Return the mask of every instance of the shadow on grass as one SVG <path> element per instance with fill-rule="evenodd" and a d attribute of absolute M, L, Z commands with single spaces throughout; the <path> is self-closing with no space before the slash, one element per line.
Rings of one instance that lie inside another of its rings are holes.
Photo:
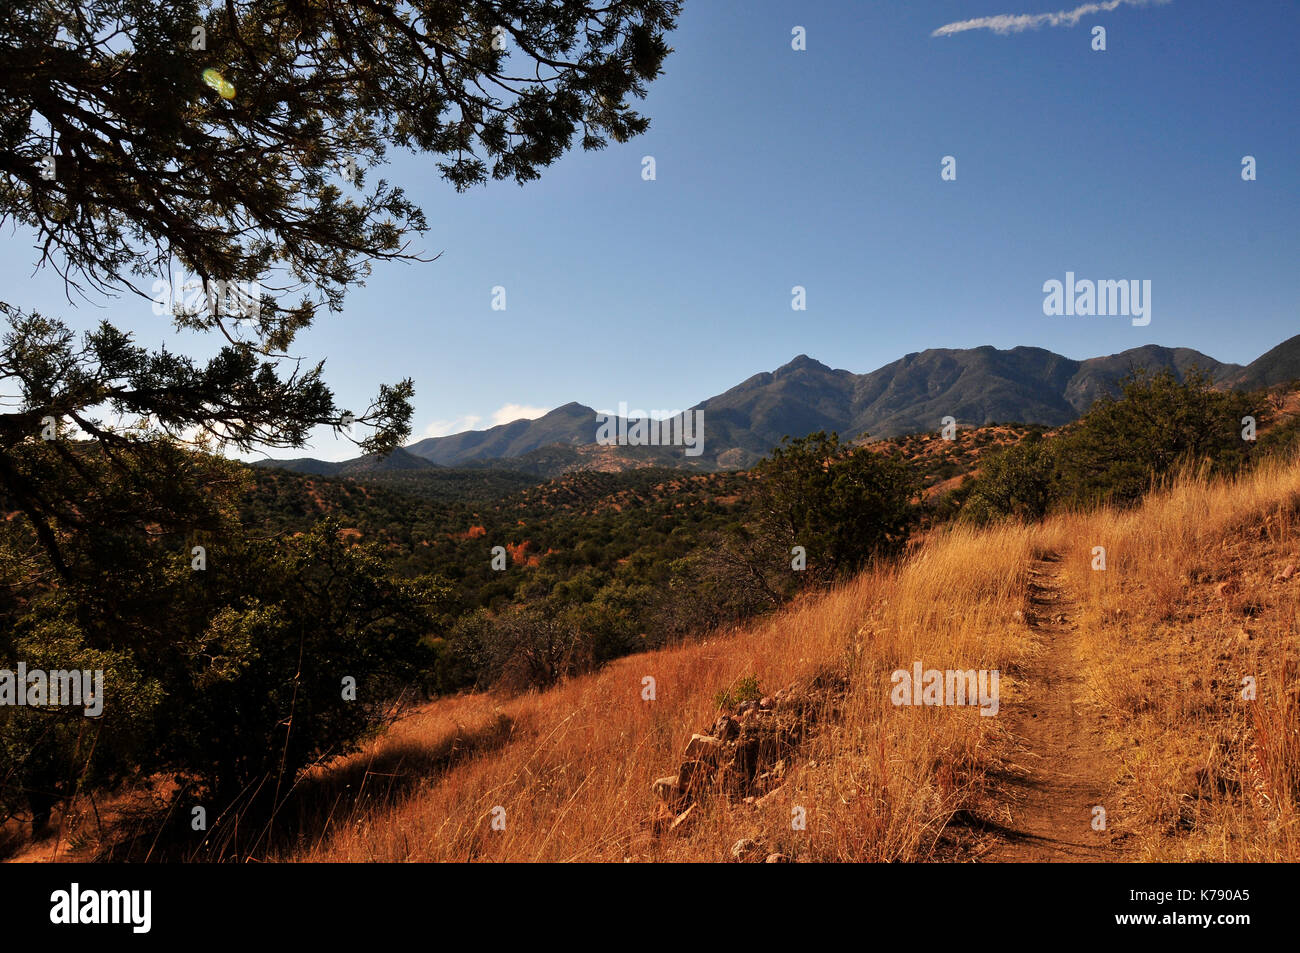
<path fill-rule="evenodd" d="M 275 777 L 269 776 L 248 787 L 217 813 L 207 806 L 207 830 L 194 830 L 195 806 L 205 806 L 203 800 L 182 793 L 165 809 L 141 810 L 123 818 L 114 837 L 95 854 L 96 862 L 242 862 L 271 860 L 321 844 L 330 832 L 388 806 L 462 762 L 506 745 L 517 730 L 516 722 L 500 712 L 489 724 L 473 728 L 461 727 L 434 746 L 411 741 L 390 742 L 370 754 L 358 754 L 304 771 L 292 785 L 283 781 L 277 794 Z"/>

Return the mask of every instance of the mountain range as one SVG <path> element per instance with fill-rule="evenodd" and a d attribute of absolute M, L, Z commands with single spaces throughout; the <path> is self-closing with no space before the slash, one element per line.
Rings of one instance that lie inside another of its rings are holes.
<path fill-rule="evenodd" d="M 802 436 L 819 430 L 838 431 L 843 438 L 882 437 L 939 429 L 946 415 L 969 427 L 1005 422 L 1058 426 L 1079 418 L 1100 396 L 1117 394 L 1121 380 L 1134 369 L 1172 370 L 1181 380 L 1194 366 L 1210 376 L 1217 387 L 1255 389 L 1300 379 L 1300 338 L 1297 334 L 1246 366 L 1224 363 L 1192 349 L 1148 345 L 1104 357 L 1076 360 L 1037 347 L 932 349 L 910 354 L 865 375 L 833 368 L 802 354 L 772 372 L 762 372 L 689 409 L 704 411 L 704 454 L 687 458 L 679 447 L 598 447 L 596 410 L 573 401 L 532 420 L 521 419 L 491 428 L 420 440 L 382 460 L 371 456 L 335 463 L 309 459 L 265 461 L 263 465 L 324 475 L 350 476 L 368 472 L 444 467 L 505 467 L 549 474 L 578 467 L 616 469 L 650 463 L 706 469 L 747 467 L 765 455 L 787 435 Z"/>

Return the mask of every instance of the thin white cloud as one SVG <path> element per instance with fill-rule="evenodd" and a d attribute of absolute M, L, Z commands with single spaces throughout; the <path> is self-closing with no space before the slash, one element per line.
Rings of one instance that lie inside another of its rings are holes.
<path fill-rule="evenodd" d="M 433 420 L 425 428 L 421 436 L 425 438 L 440 437 L 473 429 L 483 419 L 477 415 L 467 415 L 462 417 L 448 420 Z"/>
<path fill-rule="evenodd" d="M 1005 14 L 982 17 L 947 24 L 935 30 L 931 36 L 949 36 L 970 30 L 987 29 L 1002 35 L 1022 32 L 1046 26 L 1076 26 L 1083 17 L 1114 10 L 1121 5 L 1138 6 L 1161 5 L 1171 0 L 1105 0 L 1101 2 L 1086 3 L 1072 10 L 1038 14 Z"/>
<path fill-rule="evenodd" d="M 551 408 L 545 407 L 540 407 L 510 403 L 503 406 L 493 413 L 492 418 L 493 423 L 498 425 L 512 422 L 521 419 L 536 419 L 548 413 Z"/>
<path fill-rule="evenodd" d="M 485 419 L 482 415 L 468 414 L 457 418 L 432 420 L 424 429 L 421 438 L 440 437 L 476 429 Z M 548 413 L 552 408 L 510 403 L 502 406 L 488 416 L 486 427 L 509 423 L 521 419 L 535 419 Z"/>

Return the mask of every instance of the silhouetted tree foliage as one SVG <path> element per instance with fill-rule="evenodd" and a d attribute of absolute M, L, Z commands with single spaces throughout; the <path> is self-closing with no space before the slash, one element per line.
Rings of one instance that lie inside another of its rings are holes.
<path fill-rule="evenodd" d="M 7 307 L 12 323 L 0 379 L 24 398 L 19 411 L 0 415 L 2 449 L 35 436 L 44 417 L 73 421 L 101 442 L 115 439 L 93 409 L 149 416 L 167 434 L 197 428 L 240 447 L 300 445 L 312 425 L 372 425 L 362 449 L 388 451 L 409 436 L 411 381 L 382 387 L 371 407 L 351 413 L 335 405 L 319 367 L 282 369 L 282 357 L 322 304 L 337 310 L 347 287 L 361 281 L 375 260 L 409 257 L 408 236 L 427 228 L 421 211 L 385 180 L 367 183 L 392 146 L 430 155 L 441 176 L 459 190 L 491 178 L 529 182 L 577 141 L 587 150 L 642 133 L 649 121 L 628 105 L 660 71 L 679 4 L 673 0 L 631 0 L 610 4 L 537 0 L 430 0 L 414 3 L 153 2 L 141 0 L 83 3 L 36 0 L 6 4 L 0 13 L 0 219 L 35 230 L 41 260 L 58 269 L 70 286 L 146 293 L 139 283 L 150 275 L 169 280 L 174 265 L 206 282 L 268 282 L 254 320 L 234 319 L 209 298 L 174 311 L 178 327 L 220 332 L 228 344 L 205 365 L 165 351 L 148 352 L 106 323 L 81 343 L 57 320 Z M 9 492 L 26 499 L 31 487 L 7 473 Z"/>
<path fill-rule="evenodd" d="M 243 797 L 246 805 L 273 794 L 278 782 L 314 760 L 349 751 L 379 720 L 402 687 L 416 685 L 430 658 L 423 640 L 448 589 L 435 578 L 394 580 L 379 554 L 345 544 L 336 524 L 325 521 L 305 536 L 251 539 L 230 516 L 229 500 L 242 481 L 242 466 L 160 440 L 147 445 L 148 464 L 125 474 L 107 462 L 104 450 L 87 444 L 73 445 L 76 468 L 61 471 L 57 453 L 46 444 L 17 447 L 17 456 L 48 456 L 51 467 L 29 464 L 49 479 L 76 479 L 80 532 L 67 534 L 67 574 L 55 574 L 34 534 L 12 532 L 3 539 L 4 593 L 0 652 L 33 668 L 105 670 L 103 717 L 87 720 L 81 709 L 0 707 L 0 746 L 8 756 L 0 785 L 0 804 L 9 815 L 26 805 L 39 825 L 53 802 L 74 792 L 168 771 L 221 807 Z M 344 678 L 355 680 L 355 701 L 344 697 Z M 207 510 L 201 527 L 192 520 L 198 511 Z M 156 504 L 142 513 L 141 497 Z"/>
<path fill-rule="evenodd" d="M 446 585 L 434 578 L 395 577 L 378 555 L 341 543 L 337 526 L 310 527 L 302 538 L 254 538 L 239 525 L 232 500 L 242 477 L 216 457 L 180 446 L 252 448 L 300 446 L 314 426 L 332 427 L 370 452 L 387 453 L 410 436 L 412 381 L 383 384 L 367 407 L 339 407 L 319 365 L 304 366 L 287 352 L 324 307 L 335 312 L 376 261 L 426 258 L 410 242 L 427 229 L 421 209 L 377 173 L 394 147 L 428 157 L 431 170 L 459 191 L 492 178 L 527 183 L 576 144 L 589 150 L 645 132 L 649 120 L 631 107 L 661 70 L 678 0 L 420 0 L 411 3 L 154 0 L 31 0 L 0 5 L 0 221 L 34 233 L 38 263 L 56 269 L 68 292 L 153 297 L 179 272 L 202 283 L 199 295 L 170 303 L 176 329 L 215 334 L 219 347 L 206 360 L 143 346 L 107 321 L 80 335 L 60 319 L 0 302 L 9 330 L 0 344 L 0 499 L 11 516 L 0 539 L 0 569 L 5 575 L 0 665 L 22 659 L 107 670 L 105 714 L 90 723 L 78 712 L 7 708 L 0 712 L 0 805 L 44 819 L 54 798 L 149 771 L 168 771 L 220 798 L 251 797 L 317 758 L 345 751 L 376 725 L 385 702 L 429 666 L 424 646 L 449 611 Z M 518 657 L 548 676 L 565 665 L 544 644 L 551 630 L 520 625 Z M 215 283 L 261 288 L 233 313 Z M 207 546 L 207 570 L 190 568 L 191 545 Z M 358 702 L 341 698 L 342 678 L 356 678 Z"/>

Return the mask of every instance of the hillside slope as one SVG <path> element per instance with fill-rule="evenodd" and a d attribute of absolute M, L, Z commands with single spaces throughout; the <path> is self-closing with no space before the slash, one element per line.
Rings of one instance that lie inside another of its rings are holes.
<path fill-rule="evenodd" d="M 1056 813 L 1050 842 L 1094 844 L 1096 859 L 1295 860 L 1300 857 L 1300 749 L 1294 733 L 1300 680 L 1293 650 L 1300 626 L 1300 465 L 1292 462 L 1223 485 L 1189 481 L 1130 512 L 1068 516 L 1037 526 L 943 533 L 896 569 L 877 571 L 752 627 L 686 646 L 628 658 L 545 693 L 517 697 L 469 696 L 437 702 L 404 720 L 370 749 L 319 777 L 322 816 L 334 782 L 376 772 L 376 800 L 353 810 L 282 860 L 720 860 L 751 851 L 810 861 L 997 859 L 1024 828 L 1027 793 L 1052 782 L 1049 754 L 1021 727 L 1029 716 L 1053 717 L 1034 675 L 1052 638 L 1067 637 L 1083 695 L 1093 700 L 1081 728 L 1096 739 L 1097 793 L 1107 821 L 1097 831 L 1094 810 Z M 799 710 L 800 740 L 763 765 L 765 792 L 746 801 L 707 787 L 669 824 L 651 781 L 676 772 L 691 733 L 709 731 L 720 714 L 718 693 L 735 690 L 751 675 L 766 693 L 785 687 L 785 699 L 817 698 Z M 898 707 L 890 704 L 892 673 L 920 662 L 928 669 L 1000 669 L 1002 714 L 986 718 L 970 707 Z M 1075 601 L 1065 636 L 1044 633 L 1034 571 L 1050 553 Z M 1242 698 L 1243 673 L 1252 677 L 1258 695 Z M 1095 570 L 1095 546 L 1107 548 L 1106 569 Z M 840 679 L 843 692 L 811 692 Z"/>
<path fill-rule="evenodd" d="M 1239 371 L 1223 374 L 1222 379 L 1225 385 L 1241 389 L 1254 389 L 1300 380 L 1300 335 L 1296 335 L 1267 352 L 1248 366 Z"/>
<path fill-rule="evenodd" d="M 1133 510 L 1064 515 L 1039 524 L 938 531 L 899 564 L 866 573 L 839 588 L 803 599 L 759 622 L 670 648 L 629 656 L 543 692 L 451 696 L 413 709 L 360 752 L 308 771 L 279 812 L 274 835 L 219 817 L 201 844 L 187 840 L 188 859 L 315 861 L 694 861 L 783 859 L 797 861 L 1299 861 L 1300 855 L 1300 658 L 1300 461 L 1293 458 L 1225 483 L 1189 477 Z M 167 802 L 139 789 L 97 805 L 95 824 L 24 846 L 16 860 L 140 859 L 156 845 L 141 812 Z M 917 664 L 926 669 L 1001 673 L 993 705 L 900 705 L 896 686 Z"/>

